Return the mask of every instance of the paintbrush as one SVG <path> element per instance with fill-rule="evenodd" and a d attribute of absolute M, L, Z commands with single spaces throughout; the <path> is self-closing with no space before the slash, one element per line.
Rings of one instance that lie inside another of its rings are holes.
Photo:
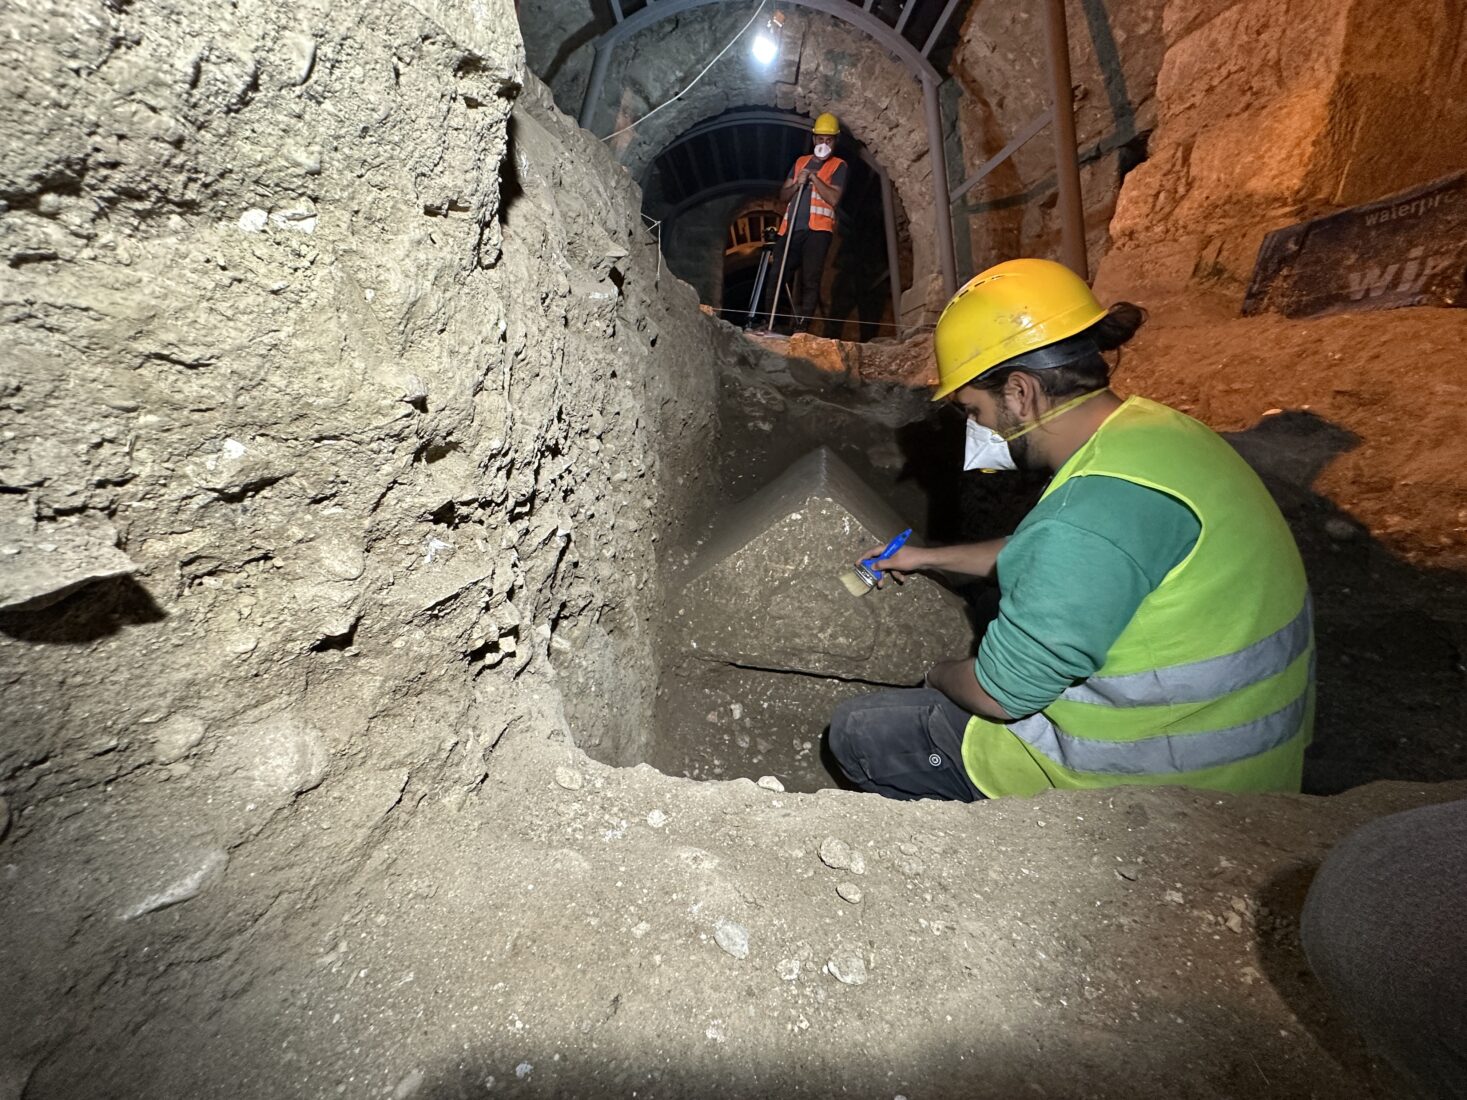
<path fill-rule="evenodd" d="M 903 546 L 912 534 L 912 529 L 908 528 L 893 538 L 880 553 L 869 558 L 861 560 L 854 568 L 840 575 L 839 580 L 852 596 L 863 596 L 875 588 L 884 575 L 882 571 L 875 568 L 875 563 L 889 558 Z"/>

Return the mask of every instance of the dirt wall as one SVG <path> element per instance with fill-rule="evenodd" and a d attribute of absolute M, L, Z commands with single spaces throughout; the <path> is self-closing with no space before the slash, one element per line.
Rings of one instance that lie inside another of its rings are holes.
<path fill-rule="evenodd" d="M 641 758 L 656 671 L 646 624 L 658 615 L 657 552 L 703 490 L 714 445 L 713 330 L 640 227 L 636 189 L 526 74 L 511 4 L 260 3 L 221 21 L 205 6 L 146 0 L 101 8 L 61 2 L 10 8 L 0 54 L 0 240 L 7 368 L 0 384 L 0 550 L 34 582 L 0 614 L 0 823 L 6 879 L 0 898 L 0 1002 L 7 1006 L 0 1079 L 41 1062 L 106 999 L 114 1008 L 164 995 L 201 962 L 243 950 L 262 915 L 302 906 L 370 860 L 382 838 L 427 803 L 458 806 L 481 785 L 494 743 L 518 723 L 562 730 L 611 763 Z M 228 981 L 248 984 L 254 964 L 240 964 Z M 128 1027 L 125 1007 L 99 1028 Z"/>

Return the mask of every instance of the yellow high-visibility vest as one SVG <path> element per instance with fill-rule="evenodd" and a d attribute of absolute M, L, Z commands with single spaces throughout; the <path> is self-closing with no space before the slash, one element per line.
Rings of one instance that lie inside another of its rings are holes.
<path fill-rule="evenodd" d="M 1047 788 L 1092 788 L 1128 784 L 1172 784 L 1233 791 L 1298 791 L 1304 751 L 1313 730 L 1315 653 L 1311 604 L 1304 568 L 1291 532 L 1261 480 L 1226 441 L 1201 423 L 1156 402 L 1132 396 L 1058 472 L 1045 495 L 1076 477 L 1100 475 L 1120 478 L 1170 495 L 1193 510 L 1202 530 L 1193 549 L 1144 600 L 1093 676 L 1069 688 L 1041 712 L 1006 724 L 974 717 L 965 731 L 962 759 L 975 785 L 987 795 L 1032 794 Z"/>

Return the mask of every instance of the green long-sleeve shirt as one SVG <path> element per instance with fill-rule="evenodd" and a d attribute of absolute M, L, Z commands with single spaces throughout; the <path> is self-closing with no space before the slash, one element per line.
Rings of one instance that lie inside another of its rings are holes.
<path fill-rule="evenodd" d="M 1070 686 L 1093 675 L 1146 596 L 1190 553 L 1202 530 L 1197 516 L 1175 497 L 1108 475 L 1072 478 L 1040 502 L 1021 523 L 996 560 L 1001 597 L 999 615 L 986 632 L 976 656 L 976 676 L 987 692 L 1014 718 L 1042 710 Z"/>

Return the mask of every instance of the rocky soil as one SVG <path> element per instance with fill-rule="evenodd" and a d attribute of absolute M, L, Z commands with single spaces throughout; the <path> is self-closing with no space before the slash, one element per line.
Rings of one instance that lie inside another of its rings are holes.
<path fill-rule="evenodd" d="M 112 957 L 105 981 L 83 980 L 47 1046 L 10 1065 L 11 1094 L 29 1097 L 154 1096 L 240 1097 L 727 1096 L 1382 1097 L 1356 1040 L 1321 1000 L 1299 953 L 1294 927 L 1304 888 L 1319 856 L 1351 826 L 1387 811 L 1466 794 L 1467 786 L 1379 785 L 1338 797 L 1229 797 L 1182 791 L 1121 791 L 977 805 L 900 804 L 846 792 L 788 795 L 746 782 L 700 783 L 593 763 L 571 745 L 560 716 L 548 709 L 498 742 L 482 790 L 457 810 L 429 800 L 334 886 L 284 895 L 248 930 L 182 962 L 178 942 L 202 922 L 221 926 L 250 884 L 244 867 L 193 902 L 142 918 L 145 941 Z M 339 799 L 310 796 L 301 823 L 325 837 L 339 821 Z M 32 869 L 10 886 L 33 891 Z M 52 827 L 62 808 L 41 811 Z"/>
<path fill-rule="evenodd" d="M 425 805 L 461 805 L 480 789 L 494 743 L 563 692 L 581 744 L 606 760 L 640 759 L 650 730 L 657 667 L 648 624 L 661 614 L 656 544 L 674 536 L 715 472 L 715 363 L 727 338 L 699 313 L 689 289 L 666 277 L 628 181 L 527 74 L 510 4 L 260 4 L 220 22 L 204 8 L 162 1 L 100 8 L 46 2 L 7 14 L 0 121 L 0 298 L 8 369 L 0 380 L 0 543 L 6 580 L 0 591 L 1 950 L 4 1081 L 15 1082 L 74 1038 L 142 1027 L 163 987 L 203 991 L 195 964 L 242 948 L 268 913 L 309 908 L 361 869 L 381 842 Z M 183 917 L 160 939 L 150 919 L 168 910 Z"/>

